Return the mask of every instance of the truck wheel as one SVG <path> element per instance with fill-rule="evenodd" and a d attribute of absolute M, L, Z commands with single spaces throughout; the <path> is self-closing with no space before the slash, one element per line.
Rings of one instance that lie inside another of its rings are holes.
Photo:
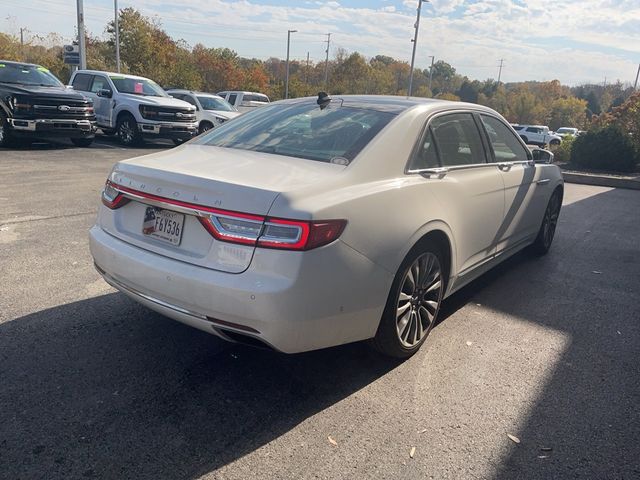
<path fill-rule="evenodd" d="M 549 142 L 550 145 L 560 145 L 561 143 L 561 141 L 556 139 L 554 139 Z"/>
<path fill-rule="evenodd" d="M 198 133 L 199 134 L 201 134 L 215 127 L 214 126 L 212 123 L 206 121 L 202 121 L 199 126 Z"/>
<path fill-rule="evenodd" d="M 119 117 L 117 123 L 116 132 L 121 143 L 126 146 L 134 146 L 141 143 L 141 136 L 139 132 L 137 123 L 135 119 L 132 115 L 127 113 Z"/>
<path fill-rule="evenodd" d="M 78 147 L 89 147 L 93 142 L 94 138 L 72 138 L 70 139 L 73 144 Z"/>
<path fill-rule="evenodd" d="M 0 146 L 5 148 L 11 146 L 11 136 L 6 115 L 0 111 Z"/>

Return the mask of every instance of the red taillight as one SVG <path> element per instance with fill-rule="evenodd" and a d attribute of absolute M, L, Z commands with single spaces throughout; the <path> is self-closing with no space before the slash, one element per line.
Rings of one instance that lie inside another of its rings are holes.
<path fill-rule="evenodd" d="M 131 200 L 124 194 L 130 194 L 144 202 L 144 198 L 166 204 L 168 209 L 173 205 L 192 212 L 208 233 L 218 240 L 233 243 L 268 248 L 290 250 L 310 250 L 330 243 L 340 237 L 346 225 L 346 220 L 306 221 L 276 218 L 223 210 L 162 197 L 115 184 L 108 180 L 102 195 L 102 201 L 109 209 L 117 209 Z"/>
<path fill-rule="evenodd" d="M 104 205 L 111 209 L 116 209 L 121 207 L 128 203 L 130 199 L 124 196 L 121 192 L 116 189 L 111 181 L 107 180 L 101 198 Z"/>

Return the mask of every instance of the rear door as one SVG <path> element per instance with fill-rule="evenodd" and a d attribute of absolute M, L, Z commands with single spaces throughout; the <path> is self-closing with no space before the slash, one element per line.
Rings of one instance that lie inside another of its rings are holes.
<path fill-rule="evenodd" d="M 437 198 L 443 210 L 443 217 L 448 219 L 456 240 L 458 272 L 451 272 L 462 277 L 481 265 L 494 254 L 496 245 L 496 233 L 502 224 L 504 204 L 504 186 L 500 172 L 494 164 L 489 164 L 478 126 L 472 113 L 445 113 L 432 119 L 418 150 L 412 161 L 411 170 L 424 170 L 425 188 Z"/>
<path fill-rule="evenodd" d="M 482 114 L 479 117 L 486 133 L 486 137 L 490 147 L 490 161 L 496 164 L 504 183 L 505 211 L 498 233 L 497 248 L 498 252 L 519 246 L 537 233 L 548 196 L 545 191 L 546 183 L 540 183 L 540 170 L 531 159 L 531 154 L 501 119 L 490 115 Z"/>

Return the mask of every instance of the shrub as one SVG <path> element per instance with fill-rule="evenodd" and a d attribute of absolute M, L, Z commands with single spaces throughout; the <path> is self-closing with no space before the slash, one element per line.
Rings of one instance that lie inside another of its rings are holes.
<path fill-rule="evenodd" d="M 554 154 L 554 162 L 559 163 L 569 163 L 571 159 L 571 154 L 572 148 L 575 138 L 569 135 L 567 135 L 562 139 L 562 143 L 556 147 L 550 147 Z"/>
<path fill-rule="evenodd" d="M 617 125 L 609 125 L 591 130 L 575 139 L 571 148 L 570 163 L 578 167 L 615 172 L 634 172 L 638 159 L 638 154 L 635 149 L 629 134 L 623 131 Z"/>

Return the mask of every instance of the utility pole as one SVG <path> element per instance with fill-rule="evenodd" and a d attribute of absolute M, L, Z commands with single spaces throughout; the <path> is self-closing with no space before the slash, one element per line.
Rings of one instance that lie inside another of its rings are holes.
<path fill-rule="evenodd" d="M 417 15 L 416 21 L 414 25 L 415 32 L 414 37 L 412 40 L 413 44 L 411 61 L 409 82 L 407 96 L 411 96 L 412 92 L 414 67 L 417 42 L 419 30 L 419 26 L 421 10 L 422 2 L 426 0 L 418 0 Z"/>
<path fill-rule="evenodd" d="M 289 72 L 290 44 L 290 37 L 291 33 L 294 33 L 298 31 L 296 30 L 288 30 L 287 33 L 287 48 L 286 65 L 286 69 L 285 92 L 285 99 L 289 98 Z"/>
<path fill-rule="evenodd" d="M 83 4 L 83 0 L 77 0 L 77 13 L 78 35 L 78 42 L 80 53 L 80 63 L 79 68 L 83 70 L 87 68 L 86 61 L 85 36 L 84 21 Z"/>
<path fill-rule="evenodd" d="M 498 84 L 500 83 L 501 79 L 501 71 L 502 73 L 504 59 L 500 59 L 499 71 L 498 80 Z"/>
<path fill-rule="evenodd" d="M 640 64 L 639 64 L 637 73 L 634 85 L 634 90 L 638 89 L 637 88 L 638 82 L 638 80 L 640 76 Z"/>
<path fill-rule="evenodd" d="M 20 37 L 21 49 L 20 51 L 22 56 L 23 56 L 22 60 L 24 61 L 24 36 L 23 34 L 24 28 L 21 27 L 20 30 Z"/>
<path fill-rule="evenodd" d="M 305 84 L 308 84 L 309 63 L 309 52 L 307 52 L 306 66 L 305 75 Z"/>
<path fill-rule="evenodd" d="M 432 89 L 432 80 L 434 64 L 435 57 L 434 56 L 430 56 L 431 60 L 431 64 L 429 76 L 429 85 L 428 83 L 429 90 L 431 93 L 431 95 L 433 95 L 432 92 L 431 87 Z"/>
<path fill-rule="evenodd" d="M 325 85 L 325 91 L 329 90 L 328 89 L 328 64 L 329 56 L 330 42 L 331 32 L 325 35 L 327 35 L 327 42 L 326 40 L 327 46 L 326 50 L 325 71 L 325 81 L 324 79 Z"/>
<path fill-rule="evenodd" d="M 120 67 L 121 69 L 120 60 L 120 52 L 119 29 L 119 19 L 118 4 L 118 0 L 114 0 L 114 11 L 115 15 L 114 19 L 115 33 L 115 40 L 116 60 L 116 64 L 117 72 L 120 73 Z"/>

